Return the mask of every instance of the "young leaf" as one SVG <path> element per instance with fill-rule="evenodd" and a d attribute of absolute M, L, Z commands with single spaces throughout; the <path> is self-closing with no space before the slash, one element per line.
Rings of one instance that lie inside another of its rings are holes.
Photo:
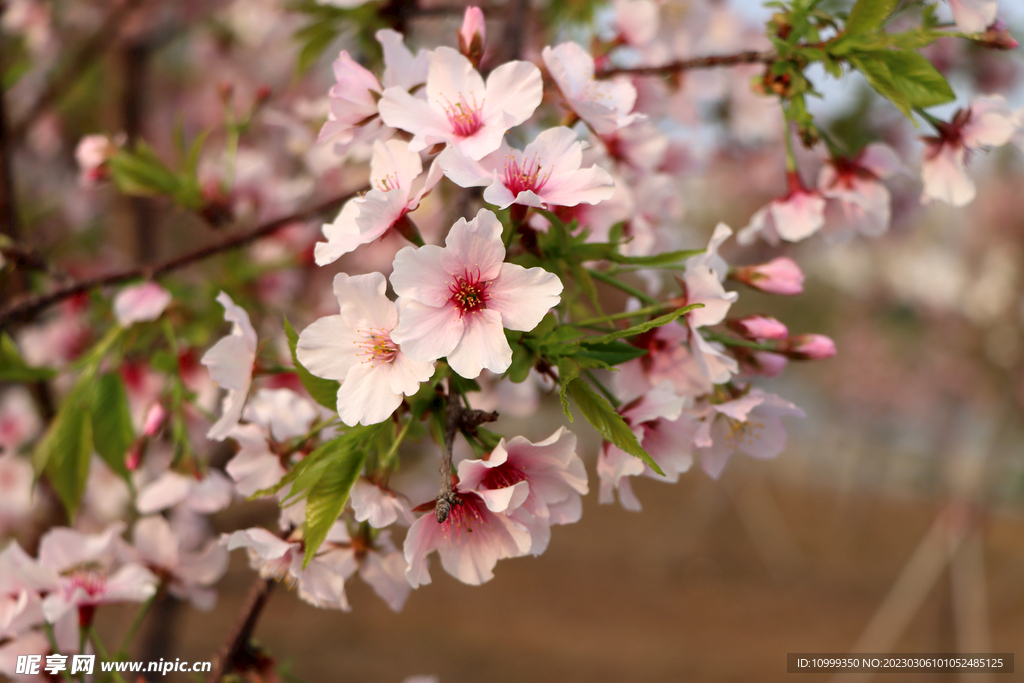
<path fill-rule="evenodd" d="M 110 372 L 99 378 L 95 385 L 95 393 L 92 400 L 91 425 L 95 449 L 112 470 L 128 481 L 129 473 L 125 464 L 125 454 L 135 439 L 127 395 L 120 373 Z"/>
<path fill-rule="evenodd" d="M 625 329 L 594 337 L 590 337 L 579 341 L 583 344 L 594 345 L 612 341 L 618 339 L 637 335 L 667 324 L 696 308 L 703 307 L 703 304 L 696 303 L 681 307 L 665 315 Z"/>
<path fill-rule="evenodd" d="M 846 24 L 846 31 L 851 34 L 855 34 L 875 32 L 883 26 L 898 4 L 900 0 L 857 0 L 851 11 Z"/>
<path fill-rule="evenodd" d="M 365 448 L 353 448 L 347 450 L 342 458 L 334 459 L 316 484 L 310 490 L 306 503 L 305 518 L 305 551 L 303 567 L 307 567 L 324 541 L 331 527 L 338 518 L 345 506 L 352 486 L 360 474 L 367 456 Z"/>
<path fill-rule="evenodd" d="M 577 378 L 568 383 L 568 390 L 579 409 L 604 440 L 612 443 L 624 451 L 639 458 L 658 474 L 665 474 L 653 459 L 641 446 L 631 428 L 604 397 L 599 394 L 584 381 Z"/>
<path fill-rule="evenodd" d="M 571 423 L 573 418 L 569 405 L 567 393 L 569 383 L 577 378 L 581 369 L 579 363 L 568 357 L 559 358 L 558 366 L 559 374 L 559 393 L 564 413 Z"/>
<path fill-rule="evenodd" d="M 30 382 L 50 379 L 57 375 L 57 371 L 51 368 L 43 367 L 32 367 L 26 364 L 22 358 L 14 341 L 6 332 L 0 335 L 0 381 L 19 382 Z"/>
<path fill-rule="evenodd" d="M 897 88 L 905 97 L 912 107 L 925 108 L 946 103 L 955 100 L 955 94 L 944 76 L 924 57 L 916 52 L 906 51 L 884 50 L 872 53 L 871 57 L 885 63 Z"/>
<path fill-rule="evenodd" d="M 863 74 L 871 87 L 882 96 L 888 99 L 908 118 L 912 120 L 912 106 L 906 97 L 896 85 L 888 67 L 884 62 L 868 58 L 863 59 L 859 56 L 850 56 L 849 60 L 852 66 Z"/>
<path fill-rule="evenodd" d="M 609 255 L 608 260 L 618 263 L 632 265 L 656 267 L 674 264 L 686 259 L 703 253 L 705 249 L 694 249 L 662 253 L 648 256 L 627 256 L 616 253 Z"/>
<path fill-rule="evenodd" d="M 331 410 L 337 410 L 338 394 L 340 383 L 336 381 L 324 379 L 314 375 L 302 366 L 297 357 L 296 348 L 298 341 L 298 335 L 289 321 L 285 317 L 284 327 L 296 372 L 302 385 L 316 402 Z"/>
<path fill-rule="evenodd" d="M 83 382 L 76 385 L 65 399 L 47 432 L 39 443 L 33 456 L 33 461 L 37 474 L 45 470 L 69 517 L 73 519 L 81 500 L 88 476 L 93 446 L 88 389 L 91 385 Z"/>
<path fill-rule="evenodd" d="M 592 343 L 588 340 L 581 340 L 579 352 L 575 355 L 603 362 L 609 366 L 618 365 L 643 356 L 647 354 L 647 350 L 639 348 L 621 341 L 596 342 Z"/>

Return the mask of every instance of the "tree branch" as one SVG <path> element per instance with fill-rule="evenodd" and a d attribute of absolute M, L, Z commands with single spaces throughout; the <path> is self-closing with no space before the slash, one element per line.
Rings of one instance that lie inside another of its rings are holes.
<path fill-rule="evenodd" d="M 15 322 L 27 322 L 49 307 L 73 296 L 107 286 L 115 285 L 140 278 L 155 279 L 221 253 L 246 246 L 293 223 L 306 221 L 339 208 L 343 203 L 367 189 L 362 187 L 359 191 L 339 196 L 293 214 L 272 220 L 208 246 L 197 249 L 153 266 L 138 265 L 125 270 L 72 283 L 46 294 L 20 299 L 0 312 L 0 330 Z"/>
<path fill-rule="evenodd" d="M 207 683 L 218 683 L 222 677 L 233 669 L 237 659 L 247 651 L 250 639 L 274 582 L 257 576 L 253 583 L 246 601 L 243 606 L 239 623 L 230 634 L 213 665 L 210 675 L 206 679 Z"/>
<path fill-rule="evenodd" d="M 777 60 L 777 55 L 773 52 L 747 51 L 729 55 L 714 55 L 672 62 L 665 65 L 627 68 L 620 67 L 603 69 L 596 73 L 596 78 L 606 78 L 617 75 L 634 75 L 638 76 L 657 75 L 667 75 L 689 70 L 715 68 L 758 63 L 769 64 Z"/>
<path fill-rule="evenodd" d="M 481 424 L 497 420 L 498 412 L 489 412 L 463 407 L 459 396 L 453 389 L 453 382 L 449 377 L 446 404 L 446 413 L 443 454 L 440 469 L 441 480 L 439 493 L 435 502 L 435 517 L 440 524 L 446 521 L 452 506 L 462 504 L 455 492 L 451 472 L 455 437 L 459 431 L 473 430 Z"/>

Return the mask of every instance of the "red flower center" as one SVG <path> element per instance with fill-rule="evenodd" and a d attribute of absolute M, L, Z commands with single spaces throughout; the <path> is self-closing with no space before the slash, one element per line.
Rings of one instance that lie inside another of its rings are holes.
<path fill-rule="evenodd" d="M 541 175 L 542 166 L 539 164 L 536 156 L 528 161 L 524 160 L 522 164 L 511 154 L 506 161 L 504 172 L 504 184 L 514 196 L 521 192 L 530 191 L 537 193 L 543 188 L 548 179 L 548 174 Z"/>
<path fill-rule="evenodd" d="M 469 137 L 478 131 L 483 126 L 482 103 L 478 104 L 473 94 L 471 103 L 467 101 L 464 95 L 460 93 L 458 102 L 454 103 L 447 100 L 442 105 L 448 120 L 456 134 L 462 137 Z"/>
<path fill-rule="evenodd" d="M 507 462 L 497 467 L 491 468 L 481 482 L 482 487 L 493 490 L 512 486 L 521 481 L 528 480 L 527 475 L 519 468 Z"/>
<path fill-rule="evenodd" d="M 461 276 L 456 276 L 453 282 L 449 282 L 450 300 L 459 309 L 460 318 L 468 314 L 487 308 L 487 303 L 490 298 L 487 293 L 489 282 L 481 280 L 481 274 L 478 268 L 475 274 L 466 269 Z"/>

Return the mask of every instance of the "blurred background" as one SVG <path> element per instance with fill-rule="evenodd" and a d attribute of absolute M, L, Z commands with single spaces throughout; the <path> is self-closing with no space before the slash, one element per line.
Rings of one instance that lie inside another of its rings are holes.
<path fill-rule="evenodd" d="M 787 652 L 1014 652 L 1024 640 L 1024 167 L 1017 144 L 970 159 L 979 197 L 965 209 L 919 203 L 921 134 L 855 77 L 838 83 L 821 76 L 820 116 L 850 146 L 877 135 L 897 150 L 910 171 L 889 181 L 894 217 L 888 234 L 835 244 L 818 237 L 796 246 L 726 250 L 731 262 L 754 263 L 785 252 L 808 273 L 804 295 L 785 299 L 743 290 L 736 313 L 773 314 L 793 331 L 829 334 L 840 352 L 830 360 L 789 367 L 783 378 L 762 385 L 804 408 L 808 418 L 788 420 L 789 446 L 776 461 L 733 457 L 720 481 L 693 470 L 673 486 L 642 478 L 634 484 L 644 509 L 639 514 L 596 502 L 598 436 L 576 421 L 592 485 L 580 524 L 556 528 L 545 555 L 500 562 L 492 583 L 465 587 L 434 566 L 434 584 L 413 592 L 403 612 L 395 615 L 359 579 L 347 584 L 352 613 L 316 610 L 281 585 L 273 590 L 255 638 L 286 667 L 288 680 L 397 682 L 411 675 L 437 675 L 441 682 L 783 681 Z M 93 132 L 145 140 L 165 159 L 173 158 L 176 129 L 188 140 L 212 129 L 198 167 L 205 198 L 242 223 L 278 216 L 364 182 L 367 156 L 315 144 L 337 50 L 347 48 L 372 65 L 377 58 L 365 27 L 398 26 L 414 47 L 453 43 L 462 8 L 422 2 L 418 14 L 358 9 L 343 17 L 314 2 L 165 0 L 131 2 L 12 0 L 2 4 L 4 99 L 23 226 L 16 238 L 58 264 L 30 277 L 55 282 L 165 258 L 221 237 L 202 220 L 161 200 L 126 198 L 104 183 L 83 183 L 73 155 L 78 139 Z M 640 83 L 641 93 L 663 98 L 681 179 L 664 217 L 682 247 L 702 247 L 718 220 L 741 229 L 757 209 L 784 189 L 781 125 L 773 102 L 749 93 L 749 69 L 688 74 L 671 92 Z M 212 295 L 228 280 L 249 296 L 235 300 L 252 312 L 263 339 L 278 333 L 282 312 L 300 328 L 333 309 L 329 283 L 335 273 L 388 268 L 401 240 L 390 237 L 331 268 L 317 269 L 309 258 L 321 226 L 299 223 L 270 239 L 184 272 L 171 291 L 217 319 Z M 166 658 L 209 660 L 235 622 L 253 574 L 242 554 L 235 552 L 213 613 L 169 606 L 143 630 L 143 647 Z M 765 12 L 758 2 L 667 1 L 686 39 L 678 57 L 755 48 Z M 932 46 L 926 55 L 946 72 L 963 100 L 935 113 L 947 119 L 974 94 L 1001 92 L 1020 103 L 1021 52 L 993 52 L 950 40 Z M 528 59 L 553 40 L 582 34 L 574 2 L 538 3 L 522 23 L 511 2 L 487 8 L 489 50 L 496 59 L 510 41 L 521 41 Z M 24 354 L 36 363 L 68 361 L 90 340 L 93 323 L 83 301 L 73 301 L 15 332 Z M 495 431 L 541 439 L 565 422 L 556 397 L 547 396 L 537 419 L 502 418 Z M 437 192 L 416 217 L 429 242 L 452 222 L 454 195 Z M 219 531 L 275 521 L 276 508 L 249 502 L 213 519 Z M 247 114 L 229 193 L 219 196 L 230 129 Z M 35 513 L 0 529 L 27 542 L 52 520 Z M 1012 675 L 888 674 L 876 680 L 1010 680 Z M 100 613 L 100 632 L 120 636 L 134 610 L 115 608 Z M 182 329 L 197 360 L 216 326 L 198 323 Z M 118 516 L 126 503 L 113 497 L 87 503 L 98 521 Z M 1000 0 L 1001 15 L 1013 31 L 1024 23 L 1020 2 Z M 436 452 L 408 452 L 409 473 L 436 468 Z M 3 272 L 4 300 L 32 285 Z M 820 155 L 808 152 L 800 160 L 808 183 L 816 176 Z M 5 387 L 1 418 L 27 399 Z M 825 674 L 800 674 L 805 681 L 834 680 Z"/>

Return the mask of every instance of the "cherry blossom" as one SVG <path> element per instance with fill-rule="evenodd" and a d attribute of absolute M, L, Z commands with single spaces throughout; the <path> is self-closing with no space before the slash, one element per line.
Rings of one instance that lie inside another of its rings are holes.
<path fill-rule="evenodd" d="M 527 62 L 515 61 L 503 64 L 492 71 L 485 82 L 466 57 L 447 47 L 439 47 L 432 53 L 426 84 L 426 100 L 418 99 L 401 88 L 394 87 L 386 89 L 379 104 L 381 118 L 385 124 L 414 134 L 408 149 L 417 152 L 439 143 L 446 143 L 457 147 L 470 159 L 479 159 L 498 148 L 506 131 L 526 121 L 534 112 L 542 99 L 542 79 L 537 67 Z"/>
<path fill-rule="evenodd" d="M 386 489 L 364 478 L 359 478 L 353 485 L 349 495 L 354 518 L 359 522 L 368 522 L 373 528 L 384 528 L 400 520 L 410 526 L 414 520 L 411 510 L 406 502 L 392 491 Z"/>
<path fill-rule="evenodd" d="M 40 591 L 49 587 L 42 578 L 37 564 L 21 547 L 16 541 L 11 541 L 0 554 L 0 640 L 11 638 L 44 621 Z"/>
<path fill-rule="evenodd" d="M 32 512 L 35 474 L 31 462 L 12 451 L 0 455 L 0 535 L 17 527 Z"/>
<path fill-rule="evenodd" d="M 348 541 L 348 536 L 341 524 L 336 523 L 329 532 L 323 547 L 303 570 L 304 553 L 302 543 L 283 539 L 260 527 L 235 532 L 221 537 L 228 550 L 243 548 L 247 549 L 251 566 L 258 571 L 261 577 L 281 581 L 296 587 L 299 597 L 304 601 L 317 607 L 347 611 L 351 609 L 344 590 L 345 579 L 356 571 L 355 557 L 332 552 L 331 545 L 334 541 Z"/>
<path fill-rule="evenodd" d="M 496 373 L 503 373 L 511 363 L 512 352 L 502 328 L 525 331 L 533 330 L 550 308 L 559 303 L 562 284 L 557 276 L 539 267 L 527 269 L 511 263 L 504 263 L 505 249 L 501 240 L 502 226 L 492 212 L 482 209 L 471 222 L 461 219 L 450 229 L 444 248 L 430 245 L 416 249 L 408 246 L 396 254 L 391 281 L 402 307 L 401 320 L 391 336 L 413 359 L 428 362 L 445 356 L 455 372 L 466 378 L 476 378 L 484 368 Z"/>
<path fill-rule="evenodd" d="M 455 147 L 449 147 L 438 157 L 438 162 L 450 180 L 463 187 L 487 186 L 483 194 L 484 200 L 501 208 L 505 208 L 513 203 L 543 208 L 554 206 L 574 206 L 581 203 L 596 204 L 610 197 L 615 191 L 614 182 L 608 172 L 595 165 L 582 170 L 583 144 L 572 130 L 563 126 L 544 131 L 521 151 L 510 148 L 504 141 L 498 150 L 477 161 L 470 160 Z"/>
<path fill-rule="evenodd" d="M 427 557 L 436 550 L 446 571 L 464 583 L 477 586 L 493 579 L 493 570 L 498 560 L 521 556 L 530 552 L 532 545 L 531 533 L 509 515 L 524 503 L 529 493 L 529 484 L 524 480 L 513 485 L 493 490 L 470 491 L 459 488 L 455 490 L 456 504 L 452 505 L 448 517 L 443 523 L 439 523 L 432 511 L 423 515 L 410 527 L 404 543 L 404 552 L 408 567 L 406 577 L 413 588 L 431 583 Z"/>
<path fill-rule="evenodd" d="M 433 372 L 432 359 L 418 359 L 411 356 L 398 340 L 396 328 L 399 324 L 401 307 L 387 299 L 385 277 L 380 273 L 352 276 L 341 273 L 334 278 L 334 292 L 340 307 L 340 314 L 321 318 L 300 333 L 296 351 L 300 362 L 313 374 L 342 382 L 338 395 L 337 409 L 342 421 L 349 426 L 378 423 L 388 418 L 402 402 L 404 396 L 415 394 L 422 381 L 429 379 Z"/>
<path fill-rule="evenodd" d="M 698 365 L 708 380 L 715 384 L 724 383 L 739 370 L 735 359 L 724 354 L 719 345 L 705 340 L 699 331 L 701 327 L 717 325 L 725 319 L 729 309 L 739 296 L 736 292 L 726 292 L 722 284 L 725 277 L 725 263 L 717 254 L 718 246 L 733 233 L 726 224 L 718 224 L 705 252 L 686 260 L 686 270 L 681 280 L 684 290 L 685 305 L 698 303 L 703 305 L 685 314 L 690 335 L 690 348 Z"/>
<path fill-rule="evenodd" d="M 216 593 L 210 587 L 224 575 L 228 562 L 228 553 L 222 544 L 212 539 L 200 552 L 189 552 L 181 547 L 181 542 L 167 521 L 159 515 L 140 518 L 133 527 L 133 546 L 128 556 L 167 579 L 169 592 L 176 597 L 189 600 L 198 608 L 207 611 L 215 607 Z"/>
<path fill-rule="evenodd" d="M 137 322 L 151 321 L 158 319 L 172 300 L 171 294 L 155 282 L 146 282 L 141 284 L 128 287 L 121 291 L 114 299 L 114 312 L 119 324 L 125 328 Z"/>
<path fill-rule="evenodd" d="M 687 344 L 691 334 L 687 326 L 673 322 L 632 338 L 632 344 L 648 351 L 646 355 L 618 366 L 618 371 L 612 375 L 612 386 L 615 394 L 627 402 L 639 397 L 665 381 L 670 381 L 680 396 L 695 396 L 712 391 L 713 385 Z"/>
<path fill-rule="evenodd" d="M 136 508 L 143 514 L 150 514 L 180 505 L 201 513 L 209 514 L 223 509 L 231 503 L 233 495 L 233 487 L 231 481 L 217 469 L 211 469 L 204 477 L 191 476 L 168 470 L 144 486 L 140 487 L 136 501 Z"/>
<path fill-rule="evenodd" d="M 791 358 L 802 360 L 818 360 L 833 357 L 837 351 L 834 341 L 825 335 L 815 334 L 804 334 L 789 339 L 780 351 Z"/>
<path fill-rule="evenodd" d="M 628 477 L 642 475 L 669 482 L 676 482 L 680 473 L 686 472 L 692 464 L 692 445 L 695 428 L 688 416 L 682 412 L 688 401 L 674 392 L 670 383 L 666 382 L 620 408 L 619 412 L 633 431 L 644 450 L 653 458 L 666 475 L 662 477 L 640 459 L 624 451 L 614 444 L 607 442 L 603 444 L 597 468 L 600 481 L 599 500 L 602 504 L 614 502 L 614 492 L 617 488 L 620 502 L 626 510 L 640 511 L 641 505 L 633 490 Z"/>
<path fill-rule="evenodd" d="M 789 335 L 787 327 L 775 318 L 761 315 L 754 315 L 730 321 L 729 326 L 749 339 L 758 340 L 775 340 L 786 339 Z"/>
<path fill-rule="evenodd" d="M 544 63 L 570 108 L 598 135 L 609 135 L 644 116 L 638 113 L 631 114 L 637 95 L 635 87 L 625 77 L 599 81 L 595 80 L 595 66 L 593 57 L 576 42 L 567 42 L 554 47 L 545 47 L 542 53 Z"/>
<path fill-rule="evenodd" d="M 419 154 L 410 151 L 408 143 L 400 140 L 390 140 L 386 142 L 376 141 L 373 146 L 370 181 L 373 188 L 365 195 L 347 202 L 334 222 L 323 226 L 323 232 L 328 242 L 318 243 L 315 248 L 315 258 L 318 265 L 327 265 L 360 246 L 377 240 L 393 227 L 401 229 L 407 213 L 416 209 L 424 195 L 431 190 L 440 178 L 440 170 L 433 164 L 426 176 L 421 177 L 422 163 Z"/>
<path fill-rule="evenodd" d="M 96 605 L 114 602 L 143 602 L 156 592 L 158 578 L 139 563 L 118 561 L 124 523 L 115 523 L 99 534 L 85 535 L 69 528 L 55 528 L 46 533 L 40 541 L 38 564 L 41 578 L 47 582 L 48 592 L 42 603 L 43 612 L 48 623 L 55 623 L 71 610 L 77 608 L 82 627 L 90 625 Z"/>
<path fill-rule="evenodd" d="M 958 30 L 966 34 L 976 34 L 984 31 L 996 21 L 998 9 L 996 0 L 948 0 Z"/>
<path fill-rule="evenodd" d="M 704 417 L 692 441 L 699 454 L 702 468 L 713 478 L 718 478 L 724 469 L 731 454 L 738 450 L 756 458 L 765 459 L 776 457 L 785 446 L 786 433 L 781 420 L 783 416 L 806 417 L 803 410 L 773 394 L 768 394 L 754 387 L 746 394 L 722 403 L 712 403 L 707 406 Z"/>
<path fill-rule="evenodd" d="M 1020 116 L 1010 110 L 1003 96 L 977 97 L 969 107 L 958 112 L 951 123 L 936 122 L 937 136 L 924 139 L 926 145 L 921 168 L 923 185 L 922 204 L 936 199 L 957 207 L 968 205 L 976 196 L 976 185 L 967 173 L 967 163 L 970 155 L 974 150 L 985 147 L 997 147 L 1007 144 L 1020 126 Z"/>
<path fill-rule="evenodd" d="M 467 57 L 475 68 L 479 68 L 480 61 L 483 55 L 486 38 L 486 26 L 483 12 L 479 7 L 469 6 L 465 12 L 462 24 L 458 32 L 458 41 L 460 53 Z"/>
<path fill-rule="evenodd" d="M 576 452 L 576 435 L 560 427 L 553 435 L 535 444 L 518 435 L 507 442 L 502 438 L 495 448 L 483 459 L 462 461 L 457 468 L 461 487 L 476 490 L 492 490 L 505 488 L 524 481 L 529 485 L 529 493 L 523 504 L 509 513 L 509 517 L 529 530 L 532 542 L 529 554 L 540 555 L 545 551 L 550 539 L 550 525 L 576 523 L 582 514 L 581 495 L 588 493 L 587 476 L 583 464 Z"/>
<path fill-rule="evenodd" d="M 856 233 L 875 238 L 888 230 L 891 216 L 891 200 L 888 188 L 880 181 L 903 169 L 902 165 L 891 148 L 877 143 L 869 145 L 854 159 L 833 158 L 821 169 L 818 179 L 818 189 L 826 200 L 826 223 L 822 232 L 827 238 L 837 242 L 844 241 Z"/>
<path fill-rule="evenodd" d="M 224 439 L 232 428 L 239 422 L 252 381 L 252 372 L 255 361 L 257 340 L 255 331 L 245 310 L 236 305 L 225 292 L 221 292 L 216 299 L 225 309 L 225 319 L 232 324 L 232 331 L 206 352 L 201 361 L 208 369 L 213 380 L 227 391 L 222 404 L 222 415 L 206 434 L 208 438 L 220 441 Z"/>
<path fill-rule="evenodd" d="M 768 244 L 777 245 L 780 239 L 792 242 L 797 242 L 809 237 L 823 227 L 825 219 L 826 200 L 819 192 L 805 189 L 796 172 L 790 172 L 789 177 L 790 190 L 785 196 L 776 199 L 757 211 L 751 218 L 747 226 L 738 233 L 737 240 L 741 245 L 751 245 L 759 234 Z"/>

